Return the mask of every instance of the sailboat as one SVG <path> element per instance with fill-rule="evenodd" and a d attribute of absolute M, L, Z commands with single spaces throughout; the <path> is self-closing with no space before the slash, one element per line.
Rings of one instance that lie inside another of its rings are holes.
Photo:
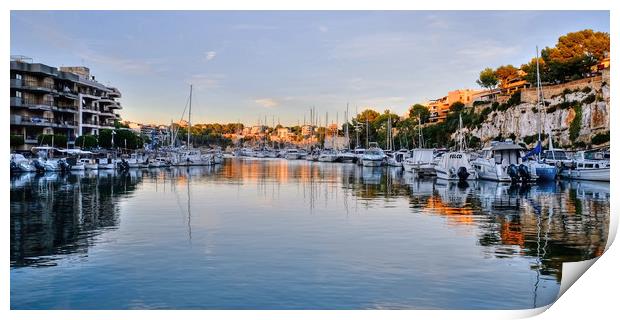
<path fill-rule="evenodd" d="M 557 173 L 557 168 L 544 162 L 540 155 L 543 151 L 541 139 L 542 123 L 541 118 L 543 113 L 542 108 L 544 105 L 544 100 L 540 78 L 538 52 L 538 46 L 536 49 L 536 60 L 537 82 L 537 109 L 541 111 L 538 112 L 539 117 L 538 118 L 539 123 L 538 130 L 538 141 L 536 147 L 525 155 L 523 159 L 525 160 L 531 156 L 535 156 L 535 160 L 527 160 L 526 165 L 530 168 L 530 172 L 535 172 L 539 180 L 550 181 L 555 180 Z M 549 137 L 549 141 L 551 141 L 551 137 Z"/>
<path fill-rule="evenodd" d="M 351 163 L 356 161 L 357 157 L 355 153 L 354 153 L 349 149 L 350 147 L 349 125 L 348 120 L 349 115 L 348 112 L 348 104 L 347 102 L 347 107 L 345 115 L 346 122 L 345 123 L 345 136 L 346 146 L 344 150 L 340 151 L 338 155 L 340 160 L 345 163 Z"/>
<path fill-rule="evenodd" d="M 191 119 L 192 97 L 193 87 L 194 86 L 190 85 L 189 105 L 188 122 L 187 143 L 185 149 L 180 149 L 173 155 L 172 160 L 172 164 L 180 166 L 186 166 L 209 165 L 214 164 L 214 160 L 212 155 L 202 154 L 199 149 L 196 149 L 191 146 Z"/>
<path fill-rule="evenodd" d="M 434 155 L 434 149 L 423 148 L 423 141 L 421 127 L 421 121 L 418 117 L 418 148 L 412 149 L 412 156 L 408 158 L 403 161 L 403 166 L 406 171 L 410 171 L 419 176 L 432 176 L 436 174 L 435 170 Z"/>
<path fill-rule="evenodd" d="M 394 147 L 394 143 L 393 139 L 392 128 L 391 115 L 388 118 L 386 139 L 387 141 L 387 149 L 386 155 L 387 153 L 386 165 L 393 167 L 403 167 L 403 162 L 408 152 L 407 150 L 403 154 L 403 150 L 393 151 Z"/>
<path fill-rule="evenodd" d="M 443 154 L 435 167 L 435 171 L 438 179 L 463 181 L 466 180 L 472 180 L 476 179 L 476 172 L 469 160 L 469 155 L 464 150 L 464 137 L 462 127 L 462 118 L 459 113 L 458 148 L 457 152 L 448 152 Z"/>

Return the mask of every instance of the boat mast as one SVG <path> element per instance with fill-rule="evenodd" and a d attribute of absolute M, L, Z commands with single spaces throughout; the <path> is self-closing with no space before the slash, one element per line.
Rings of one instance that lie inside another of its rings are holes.
<path fill-rule="evenodd" d="M 423 148 L 422 134 L 421 127 L 421 121 L 419 116 L 418 118 L 418 140 L 419 148 Z"/>
<path fill-rule="evenodd" d="M 359 140 L 360 140 L 359 135 L 359 124 L 357 120 L 358 113 L 358 109 L 356 105 L 356 112 L 355 110 L 356 120 L 356 125 L 355 129 L 356 133 L 356 148 L 358 148 L 360 147 Z"/>
<path fill-rule="evenodd" d="M 544 99 L 542 91 L 542 87 L 540 77 L 539 63 L 538 52 L 538 48 L 536 45 L 536 62 L 537 84 L 537 107 L 539 116 L 538 119 L 538 144 L 542 146 L 541 138 L 542 126 L 543 126 L 542 121 L 542 109 L 544 106 Z M 540 154 L 537 154 L 535 159 L 540 160 Z M 550 135 L 548 139 L 551 139 Z"/>
<path fill-rule="evenodd" d="M 366 117 L 366 147 L 368 150 L 369 142 L 369 127 L 368 114 Z"/>
<path fill-rule="evenodd" d="M 463 152 L 464 148 L 464 138 L 462 128 L 462 116 L 463 115 L 459 114 L 459 127 L 458 144 L 459 152 Z"/>
<path fill-rule="evenodd" d="M 191 127 L 191 115 L 192 99 L 192 95 L 193 85 L 190 84 L 190 90 L 189 105 L 188 124 L 187 146 L 188 150 L 190 147 Z"/>
<path fill-rule="evenodd" d="M 345 114 L 345 121 L 346 119 L 345 126 L 345 133 L 346 147 L 347 151 L 350 147 L 349 135 L 348 118 L 348 112 L 349 104 L 347 101 L 347 106 Z"/>

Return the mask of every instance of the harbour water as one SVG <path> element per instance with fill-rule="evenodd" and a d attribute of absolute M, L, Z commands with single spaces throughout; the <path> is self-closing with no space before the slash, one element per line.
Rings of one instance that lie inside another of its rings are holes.
<path fill-rule="evenodd" d="M 226 159 L 223 164 L 214 166 L 131 170 L 128 174 L 106 171 L 66 174 L 55 173 L 15 175 L 11 179 L 10 197 L 11 245 L 11 309 L 525 309 L 553 303 L 560 287 L 562 263 L 593 258 L 602 254 L 607 240 L 610 196 L 609 183 L 562 181 L 523 187 L 478 180 L 462 184 L 418 179 L 400 169 L 302 161 Z"/>

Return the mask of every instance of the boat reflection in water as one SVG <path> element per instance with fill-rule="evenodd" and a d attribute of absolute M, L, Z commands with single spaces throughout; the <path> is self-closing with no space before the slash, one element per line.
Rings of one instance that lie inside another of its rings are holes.
<path fill-rule="evenodd" d="M 562 274 L 561 263 L 595 258 L 604 252 L 609 224 L 609 184 L 575 181 L 522 186 L 486 181 L 452 182 L 420 178 L 399 168 L 367 167 L 348 164 L 277 160 L 228 159 L 221 165 L 202 167 L 132 169 L 126 174 L 108 171 L 37 175 L 32 173 L 11 177 L 11 308 L 16 309 L 114 309 L 137 308 L 198 309 L 357 309 L 378 308 L 401 309 L 516 309 L 543 306 L 556 300 Z"/>

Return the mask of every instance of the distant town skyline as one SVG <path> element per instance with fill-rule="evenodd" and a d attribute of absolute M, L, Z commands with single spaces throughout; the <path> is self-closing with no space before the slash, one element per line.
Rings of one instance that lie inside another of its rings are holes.
<path fill-rule="evenodd" d="M 481 69 L 509 64 L 519 66 L 534 57 L 535 47 L 555 46 L 558 36 L 583 29 L 610 32 L 609 11 L 278 11 L 162 11 L 152 12 L 130 11 L 11 11 L 11 54 L 29 56 L 33 61 L 53 66 L 86 66 L 101 83 L 119 88 L 122 94 L 122 118 L 133 122 L 165 124 L 180 121 L 189 93 L 189 84 L 194 86 L 192 123 L 230 123 L 239 121 L 247 125 L 254 125 L 266 118 L 269 126 L 274 119 L 288 126 L 309 121 L 313 105 L 324 122 L 325 112 L 334 121 L 337 115 L 342 123 L 347 102 L 350 115 L 367 107 L 380 111 L 388 109 L 397 114 L 404 114 L 410 105 L 443 96 L 453 89 L 480 88 L 474 83 Z"/>

